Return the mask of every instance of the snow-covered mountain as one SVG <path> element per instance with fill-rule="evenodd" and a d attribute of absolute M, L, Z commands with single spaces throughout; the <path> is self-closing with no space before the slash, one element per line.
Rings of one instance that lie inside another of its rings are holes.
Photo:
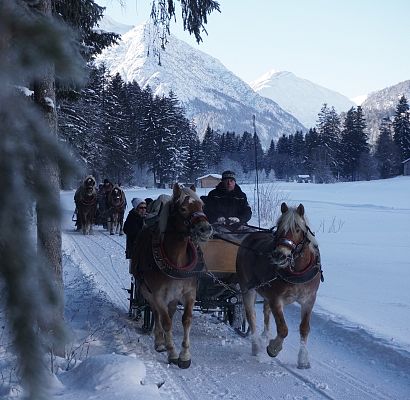
<path fill-rule="evenodd" d="M 334 107 L 338 113 L 348 111 L 349 109 L 356 104 L 346 97 L 334 91 L 328 89 L 304 79 L 298 77 L 292 73 L 285 71 L 279 72 L 272 70 L 266 73 L 256 80 L 251 82 L 250 85 L 257 93 L 274 101 L 282 108 L 296 117 L 307 128 L 315 127 L 318 115 L 324 103 Z"/>
<path fill-rule="evenodd" d="M 158 63 L 158 57 L 154 55 L 152 44 L 155 40 L 155 31 L 149 23 L 136 27 L 122 36 L 122 41 L 117 45 L 105 50 L 97 59 L 99 63 L 104 62 L 112 74 L 119 73 L 126 82 L 135 80 L 142 87 L 150 86 L 156 95 L 168 94 L 171 90 L 175 93 L 185 109 L 187 118 L 194 121 L 201 136 L 209 125 L 213 130 L 228 131 L 234 131 L 241 134 L 245 131 L 253 132 L 252 117 L 256 116 L 256 130 L 264 148 L 268 147 L 272 138 L 277 139 L 283 134 L 291 134 L 296 131 L 304 128 L 298 120 L 280 107 L 272 100 L 261 96 L 252 90 L 250 86 L 232 73 L 218 60 L 192 47 L 171 35 L 165 50 L 159 50 L 161 64 Z"/>
<path fill-rule="evenodd" d="M 117 21 L 106 15 L 105 14 L 99 23 L 99 24 L 98 28 L 107 32 L 113 32 L 122 35 L 131 30 L 134 26 L 121 23 Z"/>
<path fill-rule="evenodd" d="M 374 144 L 379 136 L 379 125 L 383 118 L 390 118 L 394 116 L 399 99 L 404 95 L 410 101 L 410 79 L 397 84 L 369 94 L 367 98 L 362 104 L 362 106 L 368 127 L 370 143 Z"/>

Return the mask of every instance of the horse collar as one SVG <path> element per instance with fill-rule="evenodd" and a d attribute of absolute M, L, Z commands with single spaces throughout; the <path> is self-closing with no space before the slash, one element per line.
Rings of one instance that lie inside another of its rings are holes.
<path fill-rule="evenodd" d="M 193 276 L 197 276 L 199 272 L 202 272 L 204 266 L 198 263 L 198 254 L 197 250 L 195 246 L 190 239 L 188 242 L 188 247 L 187 251 L 190 259 L 187 265 L 183 266 L 178 266 L 169 259 L 166 254 L 164 248 L 163 244 L 163 240 L 158 235 L 154 235 L 152 242 L 152 252 L 155 263 L 160 270 L 161 271 L 171 278 L 180 279 L 188 278 Z"/>

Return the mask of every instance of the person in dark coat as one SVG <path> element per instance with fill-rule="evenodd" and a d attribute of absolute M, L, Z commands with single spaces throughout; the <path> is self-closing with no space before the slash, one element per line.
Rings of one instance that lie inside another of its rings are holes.
<path fill-rule="evenodd" d="M 108 179 L 104 179 L 103 184 L 99 189 L 97 196 L 98 206 L 99 221 L 103 226 L 106 230 L 107 228 L 108 212 L 109 205 L 108 207 L 108 195 L 112 189 L 113 185 Z"/>
<path fill-rule="evenodd" d="M 147 207 L 145 200 L 138 198 L 133 198 L 131 202 L 133 207 L 131 211 L 129 212 L 123 227 L 123 230 L 126 235 L 126 259 L 130 259 L 129 268 L 130 275 L 133 273 L 132 261 L 133 253 L 133 249 L 138 236 L 144 226 Z M 143 305 L 145 301 L 140 292 L 140 283 L 137 279 L 133 280 L 134 289 L 130 288 L 133 293 L 131 295 L 133 304 L 138 306 Z"/>
<path fill-rule="evenodd" d="M 204 211 L 210 223 L 215 223 L 231 225 L 236 224 L 241 225 L 247 223 L 251 218 L 252 212 L 247 200 L 247 196 L 236 183 L 235 173 L 231 171 L 224 171 L 222 174 L 222 180 L 214 190 L 210 191 L 205 201 Z"/>
<path fill-rule="evenodd" d="M 145 200 L 138 198 L 133 198 L 131 202 L 133 207 L 128 214 L 123 227 L 123 230 L 126 235 L 126 258 L 131 260 L 133 253 L 132 255 L 132 250 L 135 240 L 143 227 L 147 208 Z"/>

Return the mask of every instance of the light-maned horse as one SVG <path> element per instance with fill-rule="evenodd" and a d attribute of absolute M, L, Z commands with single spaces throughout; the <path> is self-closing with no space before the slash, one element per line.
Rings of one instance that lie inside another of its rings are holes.
<path fill-rule="evenodd" d="M 140 292 L 148 302 L 154 314 L 154 324 L 155 349 L 159 352 L 167 351 L 168 362 L 175 364 L 182 368 L 187 368 L 191 365 L 190 342 L 190 334 L 192 319 L 192 314 L 196 296 L 198 273 L 195 269 L 198 259 L 196 242 L 208 240 L 212 233 L 212 228 L 203 212 L 203 203 L 194 191 L 195 187 L 187 188 L 181 188 L 178 184 L 174 184 L 172 198 L 163 205 L 156 230 L 152 227 L 143 229 L 135 248 L 134 257 L 132 261 L 132 272 L 136 280 L 140 282 Z M 182 317 L 183 333 L 182 349 L 178 355 L 174 344 L 172 329 L 172 320 L 179 303 L 183 305 L 184 311 Z"/>
<path fill-rule="evenodd" d="M 284 314 L 283 306 L 296 302 L 301 305 L 300 344 L 297 368 L 311 368 L 307 348 L 307 341 L 310 328 L 310 320 L 322 274 L 318 244 L 313 234 L 309 228 L 302 203 L 297 208 L 289 207 L 283 202 L 281 208 L 281 215 L 277 222 L 277 229 L 275 233 L 263 232 L 251 233 L 243 242 L 238 252 L 237 263 L 237 270 L 240 284 L 243 295 L 246 315 L 252 337 L 252 354 L 256 355 L 260 351 L 261 339 L 256 336 L 256 315 L 255 308 L 256 292 L 264 298 L 264 329 L 262 336 L 270 339 L 266 350 L 271 357 L 276 357 L 282 348 L 283 342 L 289 333 Z M 270 310 L 275 318 L 277 334 L 275 338 L 271 340 L 270 325 Z"/>
<path fill-rule="evenodd" d="M 114 186 L 108 194 L 107 203 L 108 201 L 108 219 L 107 224 L 108 230 L 111 235 L 117 234 L 122 235 L 124 234 L 123 229 L 124 215 L 127 203 L 125 193 L 118 185 L 114 185 Z"/>
<path fill-rule="evenodd" d="M 95 220 L 95 216 L 97 208 L 97 201 L 96 180 L 92 175 L 88 175 L 84 180 L 81 186 L 75 191 L 74 199 L 77 211 L 77 218 L 83 234 L 85 235 L 90 233 Z"/>

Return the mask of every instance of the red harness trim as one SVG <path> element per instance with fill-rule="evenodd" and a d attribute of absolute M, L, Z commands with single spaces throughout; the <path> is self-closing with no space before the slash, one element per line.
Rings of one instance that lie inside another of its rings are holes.
<path fill-rule="evenodd" d="M 160 243 L 160 247 L 161 255 L 163 259 L 168 265 L 174 269 L 178 270 L 189 271 L 193 269 L 196 265 L 198 260 L 198 254 L 196 249 L 191 240 L 189 240 L 188 245 L 188 254 L 190 254 L 192 258 L 190 262 L 187 265 L 183 266 L 178 266 L 173 263 L 167 256 L 165 252 L 165 250 L 163 246 L 163 242 L 161 239 Z"/>
<path fill-rule="evenodd" d="M 315 255 L 311 253 L 310 260 L 307 266 L 303 269 L 299 271 L 295 271 L 293 270 L 288 267 L 289 273 L 292 275 L 296 276 L 300 276 L 307 273 L 308 272 L 316 265 L 316 257 Z"/>

